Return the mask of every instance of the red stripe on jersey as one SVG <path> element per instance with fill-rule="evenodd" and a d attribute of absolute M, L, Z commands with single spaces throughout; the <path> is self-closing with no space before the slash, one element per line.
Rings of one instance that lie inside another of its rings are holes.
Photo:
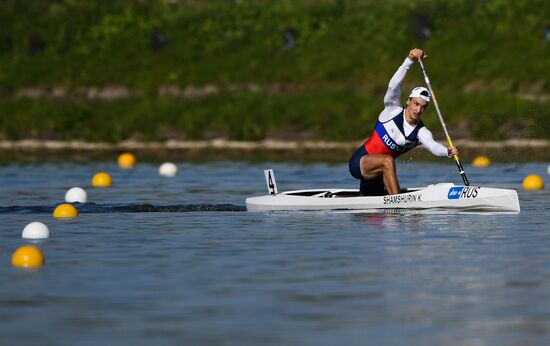
<path fill-rule="evenodd" d="M 364 145 L 366 150 L 368 154 L 380 154 L 389 155 L 395 158 L 401 154 L 391 150 L 384 142 L 380 137 L 376 131 L 373 131 L 370 137 L 365 141 Z"/>

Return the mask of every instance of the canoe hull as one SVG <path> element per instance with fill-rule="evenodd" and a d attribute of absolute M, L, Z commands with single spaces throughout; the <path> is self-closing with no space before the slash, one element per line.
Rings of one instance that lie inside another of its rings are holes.
<path fill-rule="evenodd" d="M 451 183 L 442 183 L 420 188 L 409 189 L 405 192 L 397 195 L 375 196 L 358 196 L 358 189 L 319 189 L 286 191 L 277 194 L 246 198 L 247 211 L 307 210 L 357 210 L 380 209 L 441 209 L 467 211 L 514 212 L 520 212 L 520 207 L 517 192 L 513 190 L 473 186 L 458 186 Z"/>

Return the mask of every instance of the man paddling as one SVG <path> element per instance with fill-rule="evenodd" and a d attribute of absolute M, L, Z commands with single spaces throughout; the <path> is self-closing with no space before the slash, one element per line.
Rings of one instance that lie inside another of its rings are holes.
<path fill-rule="evenodd" d="M 412 90 L 406 102 L 406 107 L 402 106 L 400 99 L 401 93 L 401 85 L 408 71 L 414 62 L 428 57 L 421 49 L 414 48 L 410 51 L 408 56 L 390 80 L 384 99 L 384 109 L 380 114 L 372 134 L 352 156 L 349 162 L 349 169 L 352 176 L 360 180 L 360 195 L 385 195 L 384 186 L 390 195 L 401 193 L 396 173 L 395 158 L 420 144 L 427 148 L 431 153 L 437 156 L 451 156 L 459 154 L 459 150 L 455 148 L 448 148 L 434 141 L 432 134 L 424 125 L 420 119 L 430 101 L 431 96 L 428 89 L 421 87 L 417 87 Z"/>

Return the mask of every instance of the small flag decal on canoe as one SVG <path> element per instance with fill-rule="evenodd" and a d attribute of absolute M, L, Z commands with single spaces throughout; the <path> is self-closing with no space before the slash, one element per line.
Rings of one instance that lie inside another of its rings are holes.
<path fill-rule="evenodd" d="M 449 190 L 448 195 L 448 199 L 459 199 L 462 191 L 465 188 L 461 186 L 462 187 L 451 187 Z"/>

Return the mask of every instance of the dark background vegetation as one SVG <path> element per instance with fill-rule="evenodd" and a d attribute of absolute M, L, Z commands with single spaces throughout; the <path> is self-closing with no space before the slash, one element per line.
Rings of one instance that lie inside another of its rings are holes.
<path fill-rule="evenodd" d="M 225 138 L 240 140 L 257 140 L 267 138 L 303 138 L 333 140 L 357 140 L 367 136 L 383 106 L 382 99 L 389 79 L 412 47 L 421 47 L 429 53 L 426 66 L 451 133 L 457 138 L 490 139 L 525 138 L 550 138 L 550 2 L 545 0 L 519 1 L 490 0 L 484 1 L 376 1 L 175 1 L 30 1 L 5 0 L 0 3 L 0 137 L 7 139 L 23 138 L 102 141 Z M 402 94 L 422 81 L 420 69 L 416 65 L 409 73 Z M 441 134 L 434 108 L 430 107 L 423 119 L 441 139 Z"/>

